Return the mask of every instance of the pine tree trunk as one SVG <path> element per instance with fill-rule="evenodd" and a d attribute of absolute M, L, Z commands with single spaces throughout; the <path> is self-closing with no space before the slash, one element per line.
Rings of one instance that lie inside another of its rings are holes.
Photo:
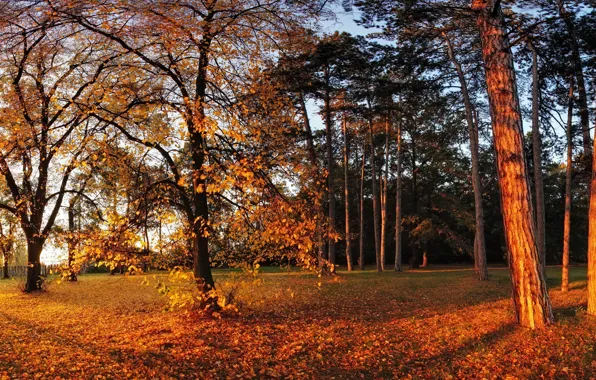
<path fill-rule="evenodd" d="M 329 89 L 327 89 L 325 93 L 324 105 L 325 109 L 326 144 L 327 160 L 327 178 L 328 210 L 329 223 L 328 230 L 328 260 L 331 265 L 331 271 L 335 272 L 334 268 L 335 262 L 335 239 L 333 236 L 335 229 L 335 210 L 334 175 L 333 141 L 332 136 L 331 102 Z"/>
<path fill-rule="evenodd" d="M 540 92 L 538 70 L 538 54 L 532 43 L 527 43 L 532 53 L 532 75 L 533 79 L 532 84 L 532 135 L 534 175 L 534 181 L 536 201 L 536 236 L 537 246 L 543 270 L 546 276 L 545 264 L 546 265 L 545 227 L 545 217 L 544 194 L 544 190 L 542 172 L 542 142 L 539 122 Z"/>
<path fill-rule="evenodd" d="M 482 188 L 479 169 L 479 151 L 478 126 L 475 122 L 474 117 L 474 108 L 470 99 L 467 86 L 467 82 L 461 65 L 455 55 L 451 41 L 447 33 L 443 33 L 447 45 L 448 55 L 456 70 L 460 84 L 464 103 L 470 143 L 470 147 L 472 166 L 472 185 L 474 194 L 475 208 L 475 226 L 474 253 L 475 267 L 478 278 L 483 281 L 488 280 L 488 273 L 486 261 L 486 254 L 483 211 L 482 200 Z"/>
<path fill-rule="evenodd" d="M 303 114 L 308 156 L 316 176 L 319 177 L 319 167 L 314 146 L 314 140 L 303 93 L 298 93 L 300 104 Z M 323 235 L 322 231 L 323 227 L 322 221 L 323 219 L 322 200 L 320 196 L 315 201 L 315 215 L 317 215 L 317 233 L 316 238 L 317 260 L 319 269 L 324 268 L 324 248 Z M 321 193 L 321 189 L 317 188 L 314 190 L 318 193 Z"/>
<path fill-rule="evenodd" d="M 553 315 L 544 274 L 536 245 L 531 198 L 524 156 L 522 123 L 511 48 L 505 31 L 503 17 L 498 0 L 473 0 L 472 8 L 478 12 L 477 25 L 480 32 L 495 145 L 502 208 L 515 310 L 518 322 L 523 326 L 534 328 L 543 327 L 553 322 Z"/>
<path fill-rule="evenodd" d="M 389 120 L 386 120 L 385 127 L 385 167 L 383 175 L 380 176 L 381 182 L 381 221 L 380 256 L 381 270 L 385 271 L 386 251 L 386 241 L 387 219 L 387 199 L 388 179 L 389 163 L 388 165 L 389 157 L 389 135 L 390 131 L 389 124 Z"/>
<path fill-rule="evenodd" d="M 567 151 L 565 191 L 564 231 L 563 240 L 562 271 L 561 291 L 566 292 L 569 290 L 569 254 L 570 232 L 571 200 L 572 165 L 573 140 L 572 136 L 573 106 L 573 94 L 574 78 L 571 74 L 568 105 L 567 126 L 566 134 L 567 140 Z"/>
<path fill-rule="evenodd" d="M 398 119 L 397 130 L 397 153 L 396 184 L 396 211 L 395 234 L 396 247 L 394 269 L 396 271 L 402 271 L 402 219 L 402 198 L 401 194 L 402 190 L 402 169 L 401 171 L 402 163 L 402 134 L 401 121 Z"/>
<path fill-rule="evenodd" d="M 359 269 L 364 271 L 364 177 L 365 173 L 366 151 L 366 138 L 363 142 L 362 153 L 362 160 L 361 169 L 360 182 L 359 219 Z"/>
<path fill-rule="evenodd" d="M 563 0 L 558 0 L 557 2 L 559 14 L 565 23 L 569 34 L 571 47 L 573 69 L 577 83 L 578 95 L 578 101 L 580 120 L 582 131 L 584 154 L 588 159 L 592 154 L 589 120 L 589 112 L 587 102 L 587 98 L 584 75 L 583 72 L 583 65 L 577 37 L 575 27 L 574 15 L 567 11 Z"/>
<path fill-rule="evenodd" d="M 419 213 L 418 189 L 417 176 L 418 174 L 416 146 L 412 133 L 410 133 L 411 139 L 411 154 L 412 176 L 412 188 L 413 204 L 414 214 L 418 215 Z M 412 248 L 411 268 L 416 269 L 420 268 L 419 252 L 418 248 L 415 244 Z"/>
<path fill-rule="evenodd" d="M 352 257 L 351 246 L 350 215 L 349 174 L 349 146 L 346 115 L 344 113 L 343 118 L 343 126 L 344 150 L 343 154 L 344 164 L 344 197 L 345 219 L 345 229 L 346 253 L 347 267 L 348 271 L 352 271 Z"/>
<path fill-rule="evenodd" d="M 370 160 L 372 175 L 372 190 L 373 208 L 375 243 L 375 247 L 376 269 L 379 273 L 381 271 L 380 244 L 380 236 L 379 213 L 379 202 L 378 179 L 376 174 L 375 163 L 375 153 L 373 129 L 373 122 L 371 118 L 369 121 L 369 131 L 370 145 L 371 153 Z"/>
<path fill-rule="evenodd" d="M 592 175 L 590 184 L 589 215 L 588 252 L 587 250 L 588 262 L 588 282 L 587 287 L 588 291 L 587 312 L 589 315 L 596 316 L 596 155 L 592 155 Z M 594 144 L 596 144 L 596 137 L 594 140 Z"/>

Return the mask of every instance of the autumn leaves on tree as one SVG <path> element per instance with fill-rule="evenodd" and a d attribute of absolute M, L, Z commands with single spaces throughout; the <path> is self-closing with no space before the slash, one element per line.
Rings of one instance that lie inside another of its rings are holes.
<path fill-rule="evenodd" d="M 336 274 L 344 264 L 349 272 L 374 263 L 376 271 L 403 271 L 406 262 L 413 270 L 439 263 L 474 262 L 477 280 L 489 280 L 488 262 L 508 261 L 517 319 L 521 325 L 536 329 L 554 322 L 545 276 L 546 261 L 562 263 L 562 291 L 569 290 L 569 266 L 575 259 L 588 261 L 588 312 L 596 315 L 596 166 L 590 134 L 590 85 L 596 46 L 588 36 L 595 25 L 566 1 L 524 0 L 516 10 L 497 0 L 433 1 L 365 0 L 341 5 L 358 7 L 361 25 L 375 30 L 370 37 L 321 32 L 320 21 L 328 22 L 335 9 L 322 0 L 294 1 L 221 0 L 191 1 L 56 0 L 11 2 L 0 5 L 0 213 L 0 243 L 5 277 L 19 237 L 27 244 L 27 293 L 42 289 L 42 252 L 49 246 L 67 251 L 64 276 L 74 282 L 81 265 L 91 263 L 132 271 L 145 267 L 187 269 L 207 304 L 216 304 L 214 266 L 253 268 L 261 264 L 303 266 L 322 275 Z M 565 176 L 559 161 L 561 130 L 565 130 Z M 531 136 L 524 137 L 523 118 L 531 119 Z M 557 113 L 567 111 L 566 122 Z"/>

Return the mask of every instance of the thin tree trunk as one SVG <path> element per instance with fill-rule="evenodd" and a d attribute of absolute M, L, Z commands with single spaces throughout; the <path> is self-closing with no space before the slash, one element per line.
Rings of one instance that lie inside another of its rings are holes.
<path fill-rule="evenodd" d="M 364 182 L 366 155 L 366 139 L 363 139 L 362 155 L 362 159 L 360 181 L 360 189 L 359 222 L 359 269 L 364 271 Z"/>
<path fill-rule="evenodd" d="M 524 158 L 522 122 L 512 55 L 510 45 L 505 31 L 503 17 L 499 1 L 491 0 L 473 0 L 472 8 L 478 12 L 477 24 L 480 33 L 495 145 L 504 226 L 509 256 L 510 277 L 512 282 L 513 298 L 517 319 L 522 326 L 537 328 L 550 324 L 554 320 L 544 274 L 536 245 L 532 206 L 526 167 Z"/>
<path fill-rule="evenodd" d="M 474 194 L 475 208 L 475 224 L 474 255 L 476 274 L 481 281 L 488 280 L 488 272 L 486 262 L 486 256 L 483 209 L 482 202 L 482 188 L 479 170 L 479 155 L 478 126 L 474 121 L 473 106 L 469 96 L 466 79 L 461 65 L 455 55 L 451 41 L 447 33 L 443 33 L 446 43 L 449 57 L 456 70 L 459 80 L 465 107 L 466 119 L 468 126 L 472 164 L 472 185 Z"/>
<path fill-rule="evenodd" d="M 72 202 L 69 204 L 68 213 L 69 236 L 68 241 L 68 281 L 77 281 L 77 276 L 74 269 L 73 264 L 74 266 L 75 248 L 78 240 L 74 237 L 76 233 L 75 228 L 75 224 L 74 205 Z"/>
<path fill-rule="evenodd" d="M 352 271 L 352 258 L 351 245 L 350 216 L 349 175 L 349 146 L 346 116 L 344 112 L 343 119 L 343 126 L 344 150 L 343 154 L 344 164 L 344 196 L 345 218 L 345 229 L 346 253 L 347 267 L 348 271 Z"/>
<path fill-rule="evenodd" d="M 411 141 L 411 154 L 412 176 L 412 186 L 413 204 L 414 214 L 418 215 L 419 211 L 418 193 L 417 178 L 418 170 L 416 160 L 417 160 L 416 145 L 412 133 L 410 133 Z M 420 267 L 419 252 L 417 245 L 412 245 L 412 252 L 411 269 L 417 269 Z"/>
<path fill-rule="evenodd" d="M 325 109 L 326 144 L 327 160 L 327 178 L 328 210 L 329 223 L 328 228 L 328 259 L 331 266 L 331 271 L 334 272 L 335 258 L 336 254 L 334 233 L 335 229 L 335 207 L 336 207 L 334 187 L 334 166 L 333 149 L 332 128 L 331 105 L 330 92 L 328 88 L 325 93 L 324 105 Z"/>
<path fill-rule="evenodd" d="M 571 203 L 572 201 L 571 187 L 572 177 L 572 165 L 573 143 L 572 139 L 573 103 L 573 98 L 574 76 L 571 74 L 570 82 L 568 106 L 567 125 L 566 135 L 567 139 L 567 152 L 565 192 L 564 232 L 563 239 L 562 275 L 561 291 L 566 292 L 569 290 L 569 254 L 570 232 Z"/>
<path fill-rule="evenodd" d="M 546 276 L 545 264 L 546 266 L 545 226 L 545 217 L 544 194 L 544 190 L 542 172 L 542 142 L 539 121 L 539 106 L 540 88 L 538 72 L 538 57 L 537 52 L 532 43 L 528 43 L 528 46 L 532 52 L 532 75 L 533 79 L 532 84 L 532 135 L 535 195 L 536 197 L 536 236 L 537 246 L 543 270 Z"/>
<path fill-rule="evenodd" d="M 398 119 L 397 126 L 397 157 L 396 180 L 396 210 L 395 235 L 396 247 L 394 269 L 396 271 L 402 271 L 402 219 L 402 199 L 401 195 L 402 189 L 402 149 L 402 134 L 401 121 Z"/>
<path fill-rule="evenodd" d="M 303 114 L 308 156 L 312 166 L 316 173 L 317 178 L 320 175 L 318 162 L 314 145 L 314 140 L 303 93 L 298 93 L 300 104 Z M 319 195 L 315 201 L 315 213 L 317 216 L 317 234 L 316 238 L 317 256 L 317 261 L 319 269 L 324 268 L 324 246 L 322 229 L 323 229 L 322 221 L 323 219 L 322 200 Z M 320 194 L 322 189 L 316 187 L 315 191 Z"/>
<path fill-rule="evenodd" d="M 388 118 L 385 123 L 385 166 L 383 176 L 380 176 L 381 182 L 381 221 L 380 256 L 381 270 L 385 271 L 386 251 L 386 241 L 387 219 L 387 193 L 388 189 L 389 153 L 389 135 L 390 133 L 389 122 Z"/>
<path fill-rule="evenodd" d="M 573 69 L 577 83 L 578 95 L 578 101 L 580 120 L 582 131 L 584 155 L 589 158 L 592 154 L 589 120 L 589 112 L 587 102 L 587 97 L 583 69 L 583 65 L 579 48 L 578 41 L 576 34 L 574 16 L 566 10 L 565 5 L 563 0 L 559 0 L 557 2 L 559 14 L 565 23 L 570 37 Z"/>
<path fill-rule="evenodd" d="M 376 173 L 375 164 L 375 153 L 373 129 L 373 123 L 372 119 L 369 119 L 369 131 L 370 145 L 371 153 L 370 160 L 372 175 L 372 190 L 373 208 L 375 243 L 375 247 L 376 269 L 379 273 L 381 271 L 380 244 L 380 236 L 379 213 L 379 200 L 378 181 Z"/>

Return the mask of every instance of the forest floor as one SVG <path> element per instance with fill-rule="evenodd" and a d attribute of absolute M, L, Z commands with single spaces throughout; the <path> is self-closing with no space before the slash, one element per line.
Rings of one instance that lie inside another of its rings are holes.
<path fill-rule="evenodd" d="M 340 272 L 338 277 L 320 279 L 307 273 L 266 271 L 259 276 L 262 280 L 238 296 L 243 305 L 237 314 L 225 315 L 220 319 L 179 311 L 163 312 L 167 297 L 160 296 L 154 287 L 141 283 L 144 277 L 152 283 L 154 276 L 111 276 L 104 274 L 82 275 L 76 283 L 54 283 L 45 294 L 23 295 L 14 280 L 0 280 L 0 378 L 274 378 L 430 378 L 588 378 L 596 376 L 596 320 L 586 315 L 586 267 L 573 267 L 571 273 L 571 291 L 565 295 L 559 291 L 560 268 L 548 267 L 548 280 L 557 324 L 539 332 L 516 327 L 507 269 L 491 269 L 489 282 L 477 282 L 472 270 L 453 268 L 403 272 Z M 221 270 L 216 275 L 222 285 L 232 274 Z"/>

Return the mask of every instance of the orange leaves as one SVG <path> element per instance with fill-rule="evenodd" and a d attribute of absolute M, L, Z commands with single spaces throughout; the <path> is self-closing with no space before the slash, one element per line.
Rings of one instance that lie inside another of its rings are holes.
<path fill-rule="evenodd" d="M 304 272 L 274 272 L 268 268 L 258 276 L 263 282 L 244 287 L 237 293 L 244 304 L 239 313 L 219 319 L 181 312 L 161 312 L 165 301 L 152 287 L 141 285 L 141 278 L 100 275 L 81 275 L 77 285 L 66 283 L 53 286 L 48 293 L 33 297 L 21 296 L 10 281 L 0 281 L 0 297 L 3 306 L 0 312 L 0 378 L 32 378 L 38 373 L 43 378 L 194 378 L 198 376 L 232 378 L 385 378 L 484 378 L 488 379 L 531 378 L 538 374 L 548 378 L 592 378 L 596 373 L 596 363 L 593 353 L 596 325 L 583 311 L 573 311 L 585 303 L 584 291 L 573 286 L 565 297 L 558 291 L 551 292 L 556 310 L 563 310 L 554 326 L 537 332 L 516 328 L 509 298 L 510 291 L 506 268 L 491 270 L 492 282 L 479 284 L 475 279 L 473 270 L 393 273 L 339 272 L 342 282 L 332 282 L 324 277 L 320 291 L 315 289 L 316 277 Z M 234 272 L 224 270 L 214 273 L 222 289 L 233 288 Z M 584 276 L 585 268 L 572 268 L 573 274 Z M 171 281 L 166 274 L 156 276 L 164 282 Z M 255 277 L 247 275 L 247 284 Z"/>

